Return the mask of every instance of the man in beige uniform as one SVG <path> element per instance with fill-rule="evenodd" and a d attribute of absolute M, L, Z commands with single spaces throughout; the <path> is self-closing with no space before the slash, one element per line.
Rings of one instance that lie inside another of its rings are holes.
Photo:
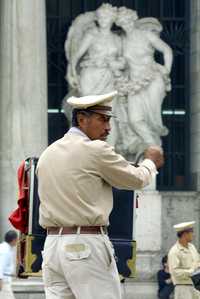
<path fill-rule="evenodd" d="M 43 254 L 43 277 L 47 299 L 121 299 L 119 276 L 113 254 L 113 249 L 106 232 L 106 227 L 109 222 L 109 216 L 113 207 L 112 186 L 119 188 L 131 190 L 141 188 L 149 184 L 156 171 L 163 163 L 163 154 L 161 149 L 157 147 L 149 147 L 145 153 L 145 159 L 137 168 L 131 165 L 120 155 L 116 153 L 113 149 L 105 140 L 110 130 L 109 120 L 111 116 L 111 101 L 117 92 L 113 92 L 105 95 L 89 96 L 78 98 L 72 97 L 67 101 L 73 108 L 73 127 L 60 139 L 51 145 L 44 151 L 39 160 L 37 169 L 39 186 L 40 206 L 40 223 L 48 232 Z"/>
<path fill-rule="evenodd" d="M 195 247 L 191 242 L 193 239 L 193 227 L 195 222 L 193 221 L 191 222 L 187 222 L 178 224 L 174 226 L 178 236 L 178 240 L 174 246 L 170 249 L 168 257 L 169 269 L 172 279 L 173 283 L 175 286 L 175 299 L 200 299 L 200 292 L 195 289 L 191 279 L 191 275 L 194 271 L 200 267 L 200 257 Z"/>

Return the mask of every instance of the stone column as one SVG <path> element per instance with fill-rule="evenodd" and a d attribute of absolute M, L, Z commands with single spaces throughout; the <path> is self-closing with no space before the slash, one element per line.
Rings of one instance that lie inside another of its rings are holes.
<path fill-rule="evenodd" d="M 45 0 L 1 0 L 0 3 L 0 94 L 0 233 L 3 233 L 10 226 L 7 219 L 10 212 L 16 207 L 17 195 L 17 181 L 16 170 L 22 160 L 31 156 L 38 156 L 47 145 L 47 74 L 46 41 L 46 29 Z"/>
<path fill-rule="evenodd" d="M 200 191 L 200 83 L 199 85 L 200 79 L 200 1 L 196 0 L 191 0 L 191 22 L 190 33 L 191 39 L 190 62 L 190 91 L 191 89 L 190 98 L 191 102 L 190 106 L 191 116 L 190 114 L 191 120 L 191 127 L 190 131 L 191 141 L 191 163 L 192 183 L 196 190 Z"/>

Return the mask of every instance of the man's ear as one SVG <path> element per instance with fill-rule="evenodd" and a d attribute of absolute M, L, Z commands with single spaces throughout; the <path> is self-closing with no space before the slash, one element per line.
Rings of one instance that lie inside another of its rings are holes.
<path fill-rule="evenodd" d="M 88 117 L 83 113 L 82 114 L 81 112 L 77 114 L 77 121 L 80 128 L 85 126 L 87 121 L 88 121 Z"/>

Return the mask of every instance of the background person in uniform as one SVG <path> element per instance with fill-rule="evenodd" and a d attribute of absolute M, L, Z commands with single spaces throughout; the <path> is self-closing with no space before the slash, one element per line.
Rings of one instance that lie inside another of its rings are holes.
<path fill-rule="evenodd" d="M 149 184 L 157 169 L 163 165 L 163 154 L 161 149 L 157 147 L 151 147 L 144 152 L 145 159 L 137 168 L 131 165 L 109 145 L 105 141 L 110 129 L 109 119 L 112 115 L 111 101 L 117 92 L 112 92 L 108 94 L 95 96 L 87 96 L 79 98 L 73 97 L 67 100 L 73 108 L 73 127 L 60 139 L 48 147 L 40 157 L 37 168 L 38 178 L 38 188 L 40 200 L 40 215 L 39 222 L 48 232 L 44 247 L 42 268 L 46 295 L 48 299 L 120 299 L 121 295 L 120 281 L 113 253 L 113 248 L 107 234 L 106 227 L 109 222 L 109 216 L 113 207 L 112 186 L 119 188 L 132 190 L 141 188 Z"/>
<path fill-rule="evenodd" d="M 195 247 L 191 242 L 193 239 L 193 227 L 195 222 L 193 221 L 191 222 L 187 222 L 174 225 L 174 227 L 177 233 L 178 240 L 174 246 L 170 249 L 168 257 L 169 270 L 171 274 L 172 280 L 175 286 L 175 299 L 200 299 L 200 292 L 195 289 L 191 279 L 191 275 L 194 271 L 200 267 L 200 257 Z"/>
<path fill-rule="evenodd" d="M 158 285 L 159 285 L 158 296 L 161 299 L 169 299 L 171 294 L 173 293 L 174 287 L 173 283 L 172 282 L 171 276 L 169 272 L 168 262 L 168 258 L 166 254 L 162 259 L 162 264 L 163 268 L 162 269 L 158 271 L 157 275 Z"/>
<path fill-rule="evenodd" d="M 16 232 L 12 230 L 10 230 L 5 234 L 4 241 L 4 242 L 0 244 L 0 299 L 13 299 L 15 298 L 13 294 L 11 286 L 12 276 L 14 276 L 15 272 L 16 260 L 16 253 L 15 248 L 17 244 L 18 238 L 18 236 Z"/>

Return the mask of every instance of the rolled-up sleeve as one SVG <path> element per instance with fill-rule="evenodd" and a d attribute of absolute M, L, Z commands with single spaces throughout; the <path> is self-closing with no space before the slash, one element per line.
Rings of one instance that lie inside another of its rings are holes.
<path fill-rule="evenodd" d="M 155 164 L 150 159 L 146 159 L 137 167 L 132 165 L 120 155 L 115 152 L 113 148 L 106 143 L 102 143 L 101 147 L 101 151 L 98 157 L 98 165 L 100 172 L 101 177 L 108 183 L 112 186 L 121 189 L 126 189 L 130 190 L 143 188 L 151 182 L 153 177 L 157 173 Z"/>

